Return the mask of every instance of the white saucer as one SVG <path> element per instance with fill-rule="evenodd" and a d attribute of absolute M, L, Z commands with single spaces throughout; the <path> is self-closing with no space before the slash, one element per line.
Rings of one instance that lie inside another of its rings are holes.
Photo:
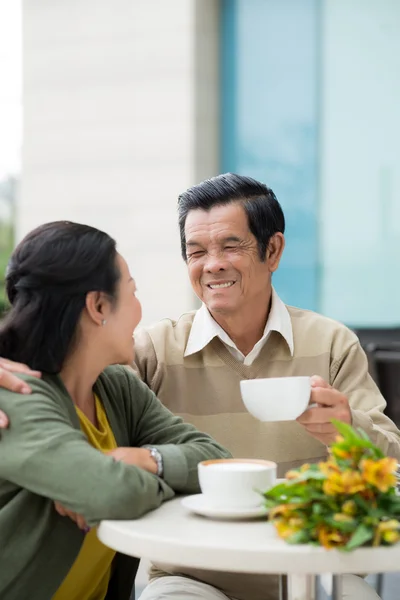
<path fill-rule="evenodd" d="M 200 515 L 217 519 L 241 519 L 256 518 L 268 515 L 268 510 L 263 506 L 248 508 L 235 508 L 213 507 L 208 504 L 204 495 L 202 494 L 198 494 L 185 497 L 181 501 L 183 506 L 193 512 Z"/>

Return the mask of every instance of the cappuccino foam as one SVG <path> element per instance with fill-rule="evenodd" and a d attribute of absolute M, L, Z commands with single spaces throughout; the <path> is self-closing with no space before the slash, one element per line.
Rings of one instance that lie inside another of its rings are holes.
<path fill-rule="evenodd" d="M 207 465 L 207 469 L 217 470 L 222 471 L 260 471 L 264 470 L 270 466 L 266 464 L 248 463 L 244 462 L 240 463 L 230 462 L 232 463 L 225 463 L 213 464 Z"/>

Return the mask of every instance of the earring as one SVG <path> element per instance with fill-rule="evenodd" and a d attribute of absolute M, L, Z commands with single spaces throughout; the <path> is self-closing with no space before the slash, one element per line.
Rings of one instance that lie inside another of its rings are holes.
<path fill-rule="evenodd" d="M 106 319 L 103 319 L 101 323 L 103 327 L 107 322 Z"/>

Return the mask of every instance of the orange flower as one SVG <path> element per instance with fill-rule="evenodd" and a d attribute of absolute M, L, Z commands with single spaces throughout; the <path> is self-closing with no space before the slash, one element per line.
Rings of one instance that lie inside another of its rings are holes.
<path fill-rule="evenodd" d="M 375 490 L 370 489 L 366 489 L 361 492 L 360 491 L 360 496 L 365 500 L 373 504 L 373 505 L 376 509 L 376 492 L 373 491 Z"/>
<path fill-rule="evenodd" d="M 318 536 L 318 540 L 321 545 L 327 549 L 343 546 L 346 544 L 349 538 L 349 535 L 342 532 L 336 530 L 326 525 L 319 525 L 317 532 Z"/>
<path fill-rule="evenodd" d="M 397 465 L 397 461 L 395 459 L 386 457 L 378 460 L 364 459 L 360 464 L 362 475 L 365 481 L 382 492 L 386 492 L 396 484 L 396 480 L 395 473 Z"/>
<path fill-rule="evenodd" d="M 331 449 L 331 453 L 335 458 L 346 459 L 350 459 L 353 457 L 352 456 L 349 450 L 346 450 L 342 448 L 333 446 Z"/>
<path fill-rule="evenodd" d="M 348 494 L 355 494 L 364 490 L 365 490 L 365 483 L 360 473 L 352 470 L 347 470 L 338 473 L 334 472 L 329 474 L 327 480 L 324 481 L 323 486 L 323 491 L 329 496 Z"/>

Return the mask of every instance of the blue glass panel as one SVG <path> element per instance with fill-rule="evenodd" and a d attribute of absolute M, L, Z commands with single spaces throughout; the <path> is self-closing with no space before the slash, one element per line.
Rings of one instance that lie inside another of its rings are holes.
<path fill-rule="evenodd" d="M 321 307 L 324 314 L 357 327 L 394 326 L 400 325 L 400 110 L 400 3 L 389 0 L 354 2 L 325 0 L 323 14 L 323 46 L 324 65 L 322 82 L 321 163 L 320 246 L 323 269 L 321 283 Z"/>
<path fill-rule="evenodd" d="M 222 132 L 221 162 L 223 171 L 230 171 L 255 177 L 273 188 L 283 207 L 287 222 L 287 245 L 279 271 L 274 277 L 274 285 L 285 302 L 311 309 L 318 309 L 317 201 L 318 99 L 318 50 L 319 0 L 226 0 L 222 4 L 222 92 L 221 96 Z"/>

